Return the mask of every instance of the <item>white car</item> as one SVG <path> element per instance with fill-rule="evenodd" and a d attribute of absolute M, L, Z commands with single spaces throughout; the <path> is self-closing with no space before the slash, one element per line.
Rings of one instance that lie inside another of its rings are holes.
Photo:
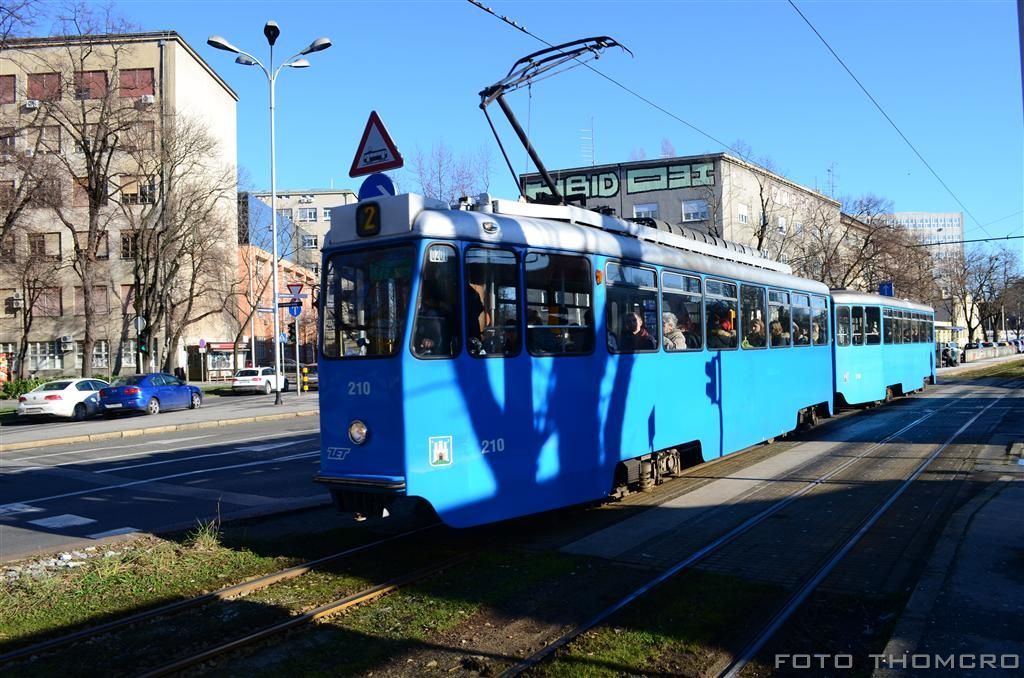
<path fill-rule="evenodd" d="M 284 380 L 275 382 L 274 369 L 270 367 L 240 369 L 232 380 L 232 392 L 262 392 L 266 394 L 274 393 L 275 383 L 280 385 L 282 391 L 287 391 L 289 384 L 287 377 L 279 377 Z"/>
<path fill-rule="evenodd" d="M 98 412 L 100 408 L 99 404 L 98 391 L 109 386 L 108 382 L 98 379 L 61 379 L 42 384 L 31 391 L 19 397 L 17 416 L 35 416 L 48 415 L 66 417 L 79 421 Z"/>

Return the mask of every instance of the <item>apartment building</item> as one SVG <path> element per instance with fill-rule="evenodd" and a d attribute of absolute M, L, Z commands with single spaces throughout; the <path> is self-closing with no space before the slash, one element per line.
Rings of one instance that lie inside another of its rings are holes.
<path fill-rule="evenodd" d="M 929 245 L 928 249 L 935 257 L 964 256 L 964 221 L 962 212 L 950 213 L 916 212 L 896 212 L 889 216 L 892 223 L 911 232 L 924 244 Z"/>
<path fill-rule="evenodd" d="M 330 227 L 330 208 L 356 203 L 359 197 L 352 191 L 347 189 L 282 189 L 277 192 L 277 210 L 280 224 L 284 219 L 294 224 L 294 229 L 282 232 L 281 241 L 283 255 L 292 259 L 298 264 L 305 267 L 318 274 L 320 269 L 320 248 Z M 254 196 L 269 206 L 271 202 L 271 194 L 267 192 L 253 192 Z"/>
<path fill-rule="evenodd" d="M 238 251 L 235 196 L 237 95 L 180 35 L 169 31 L 123 34 L 11 39 L 0 63 L 0 259 L 0 354 L 8 354 L 14 375 L 58 376 L 82 371 L 87 301 L 91 311 L 92 373 L 96 376 L 184 365 L 190 346 L 234 339 L 239 324 L 233 302 Z"/>

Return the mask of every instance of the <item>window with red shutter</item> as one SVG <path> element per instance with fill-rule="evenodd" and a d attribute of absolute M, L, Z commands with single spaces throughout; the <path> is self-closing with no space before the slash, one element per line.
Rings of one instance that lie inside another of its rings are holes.
<path fill-rule="evenodd" d="M 153 69 L 125 69 L 120 71 L 119 77 L 120 97 L 136 97 L 154 94 L 154 74 Z"/>

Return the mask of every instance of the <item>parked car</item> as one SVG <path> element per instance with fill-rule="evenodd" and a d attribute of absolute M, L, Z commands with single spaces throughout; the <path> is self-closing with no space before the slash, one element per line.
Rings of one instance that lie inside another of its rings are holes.
<path fill-rule="evenodd" d="M 237 393 L 250 392 L 261 392 L 265 394 L 273 393 L 276 385 L 280 385 L 282 391 L 288 391 L 289 381 L 287 377 L 283 375 L 277 378 L 283 381 L 275 380 L 274 367 L 257 367 L 241 369 L 235 375 L 232 381 L 232 391 Z"/>
<path fill-rule="evenodd" d="M 940 345 L 941 349 L 941 364 L 944 366 L 956 366 L 960 364 L 962 360 L 962 353 L 958 342 L 945 342 Z"/>
<path fill-rule="evenodd" d="M 45 383 L 18 398 L 17 416 L 39 416 L 50 415 L 70 418 L 76 421 L 80 421 L 101 411 L 97 393 L 102 389 L 109 386 L 108 382 L 98 379 L 65 379 Z"/>
<path fill-rule="evenodd" d="M 314 389 L 318 390 L 318 365 L 314 363 L 314 364 L 303 365 L 302 367 L 305 371 L 304 375 L 306 378 L 306 384 L 311 390 Z"/>
<path fill-rule="evenodd" d="M 162 373 L 141 374 L 118 377 L 109 387 L 100 390 L 99 399 L 104 415 L 111 416 L 122 410 L 137 410 L 153 415 L 165 410 L 184 408 L 196 409 L 202 405 L 202 391 L 197 387 L 188 384 L 173 375 Z"/>

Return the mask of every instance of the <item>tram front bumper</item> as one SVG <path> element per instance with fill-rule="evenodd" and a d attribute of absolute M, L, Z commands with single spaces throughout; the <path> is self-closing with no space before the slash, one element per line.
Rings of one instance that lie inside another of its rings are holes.
<path fill-rule="evenodd" d="M 316 475 L 313 481 L 325 484 L 331 493 L 334 504 L 340 512 L 377 517 L 387 515 L 384 509 L 389 509 L 395 500 L 405 496 L 406 485 L 404 477 L 396 476 L 357 476 L 335 477 Z"/>

